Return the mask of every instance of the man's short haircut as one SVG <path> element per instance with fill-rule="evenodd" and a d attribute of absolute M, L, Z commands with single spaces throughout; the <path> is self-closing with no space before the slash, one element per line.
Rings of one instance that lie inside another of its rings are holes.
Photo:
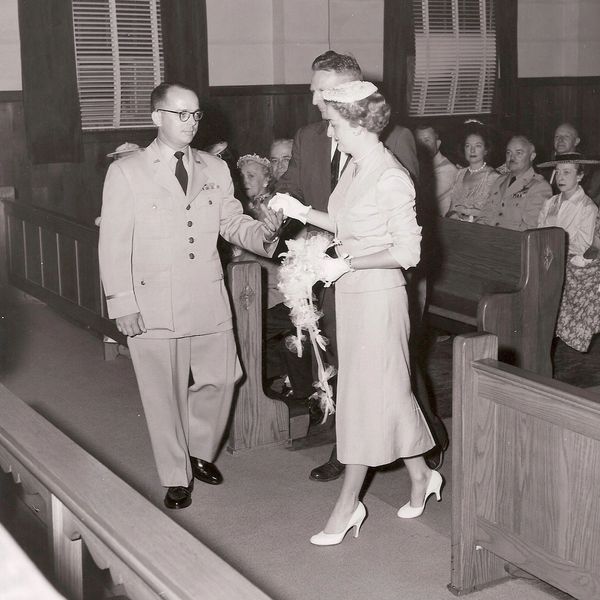
<path fill-rule="evenodd" d="M 438 139 L 440 139 L 440 136 L 438 131 L 435 126 L 429 123 L 420 123 L 415 127 L 414 131 L 424 131 L 430 129 L 432 130 Z"/>
<path fill-rule="evenodd" d="M 294 140 L 292 139 L 294 138 L 277 138 L 276 140 L 275 138 L 271 144 L 271 148 L 278 144 L 288 144 L 292 145 Z"/>
<path fill-rule="evenodd" d="M 185 84 L 178 82 L 162 82 L 152 90 L 150 99 L 151 107 L 151 111 L 155 111 L 158 107 L 158 105 L 164 101 L 170 88 L 177 88 L 192 92 L 192 93 L 196 94 L 195 90 Z"/>
<path fill-rule="evenodd" d="M 561 127 L 567 127 L 571 129 L 574 133 L 576 137 L 580 137 L 578 129 L 571 123 L 569 122 L 565 122 L 561 123 L 554 129 L 555 134 L 557 130 Z"/>
<path fill-rule="evenodd" d="M 331 71 L 342 74 L 350 74 L 357 80 L 363 80 L 362 71 L 357 61 L 352 55 L 340 54 L 332 50 L 329 50 L 315 58 L 312 64 L 312 71 Z"/>
<path fill-rule="evenodd" d="M 526 143 L 530 146 L 532 152 L 535 152 L 535 145 L 530 138 L 526 135 L 521 133 L 517 133 L 511 137 L 507 143 L 507 147 L 512 140 L 520 140 Z"/>

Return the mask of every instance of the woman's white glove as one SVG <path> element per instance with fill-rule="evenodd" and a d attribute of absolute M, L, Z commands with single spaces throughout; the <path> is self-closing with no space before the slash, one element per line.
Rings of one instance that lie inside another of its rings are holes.
<path fill-rule="evenodd" d="M 348 262 L 341 258 L 336 258 L 326 257 L 322 260 L 318 278 L 325 283 L 325 287 L 328 287 L 343 275 L 351 270 Z"/>
<path fill-rule="evenodd" d="M 296 219 L 304 224 L 306 223 L 308 213 L 311 209 L 311 206 L 307 206 L 288 194 L 276 193 L 270 200 L 268 206 L 274 211 L 282 210 L 285 216 Z"/>

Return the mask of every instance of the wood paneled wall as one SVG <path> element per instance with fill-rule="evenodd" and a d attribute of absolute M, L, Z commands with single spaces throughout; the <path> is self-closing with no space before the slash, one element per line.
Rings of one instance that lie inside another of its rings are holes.
<path fill-rule="evenodd" d="M 60 163 L 45 165 L 32 165 L 27 153 L 21 92 L 0 92 L 0 176 L 0 186 L 15 186 L 18 199 L 71 218 L 83 224 L 92 224 L 100 209 L 102 185 L 109 162 L 105 155 L 125 140 L 146 145 L 154 135 L 154 130 L 114 131 L 84 134 L 84 160 L 80 163 Z M 247 86 L 210 88 L 210 97 L 201 101 L 207 112 L 194 145 L 200 148 L 219 140 L 226 139 L 237 154 L 252 152 L 266 155 L 273 137 L 291 137 L 300 126 L 321 118 L 312 103 L 308 85 L 286 86 Z M 600 77 L 519 79 L 518 129 L 532 136 L 537 145 L 539 159 L 547 157 L 551 152 L 553 131 L 560 122 L 571 121 L 580 129 L 583 149 L 588 153 L 600 155 Z M 445 136 L 446 150 L 451 156 L 463 117 L 433 120 Z M 416 119 L 405 123 L 411 128 L 417 123 Z M 501 136 L 501 145 L 506 140 Z"/>
<path fill-rule="evenodd" d="M 548 157 L 552 149 L 554 128 L 560 123 L 569 122 L 577 127 L 582 141 L 579 148 L 587 154 L 600 156 L 600 77 L 571 78 L 532 78 L 519 80 L 519 98 L 518 125 L 519 129 L 530 134 L 538 146 L 538 157 Z"/>

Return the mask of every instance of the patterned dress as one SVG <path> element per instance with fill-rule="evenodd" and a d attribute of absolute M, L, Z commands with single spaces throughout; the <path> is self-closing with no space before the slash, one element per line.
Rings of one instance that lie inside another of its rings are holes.
<path fill-rule="evenodd" d="M 343 463 L 375 466 L 391 462 L 399 458 L 423 454 L 435 445 L 423 415 L 411 390 L 408 349 L 409 325 L 407 299 L 402 271 L 399 267 L 391 269 L 368 269 L 347 273 L 336 282 L 336 313 L 339 368 L 338 375 L 336 430 L 338 459 Z M 347 253 L 355 257 L 375 253 L 387 249 L 404 269 L 413 266 L 419 261 L 420 230 L 415 218 L 414 191 L 410 178 L 389 151 L 380 144 L 357 164 L 351 161 L 330 198 L 328 209 L 337 229 L 336 234 L 341 243 L 337 253 Z"/>
<path fill-rule="evenodd" d="M 556 330 L 556 335 L 573 348 L 581 352 L 588 351 L 592 338 L 595 334 L 600 332 L 600 257 L 593 260 L 587 260 L 580 256 L 570 257 L 566 268 L 565 279 Z M 600 213 L 597 214 L 595 226 L 595 240 L 600 239 Z"/>

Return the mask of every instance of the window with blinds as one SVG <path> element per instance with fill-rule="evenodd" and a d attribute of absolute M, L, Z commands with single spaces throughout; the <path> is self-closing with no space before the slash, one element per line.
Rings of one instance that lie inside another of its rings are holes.
<path fill-rule="evenodd" d="M 415 55 L 414 74 L 409 105 L 409 115 L 416 116 L 478 114 L 491 113 L 496 79 L 496 40 L 494 10 L 494 0 L 413 0 L 415 39 Z"/>
<path fill-rule="evenodd" d="M 72 0 L 77 77 L 82 124 L 84 130 L 139 128 L 152 126 L 150 115 L 150 92 L 163 80 L 164 68 L 160 13 L 160 0 Z"/>

